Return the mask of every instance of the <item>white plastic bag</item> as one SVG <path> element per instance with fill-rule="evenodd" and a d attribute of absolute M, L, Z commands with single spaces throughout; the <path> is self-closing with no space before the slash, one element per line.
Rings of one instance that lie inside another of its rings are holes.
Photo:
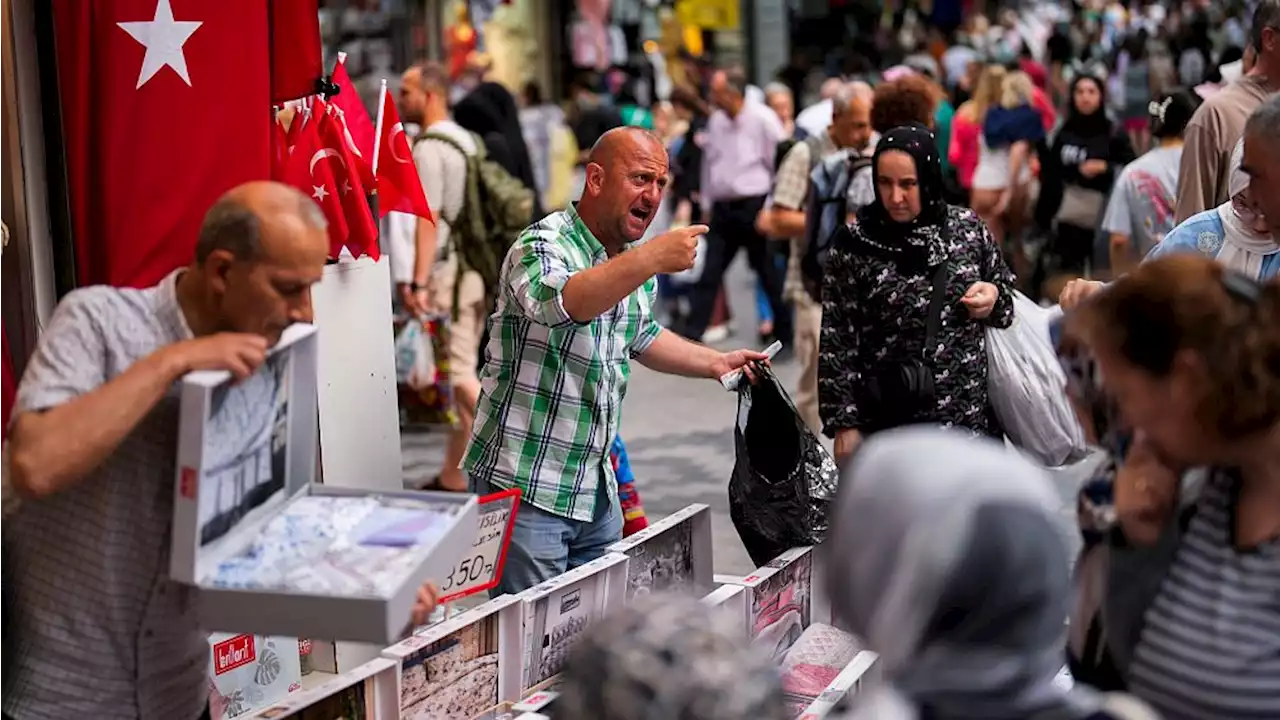
<path fill-rule="evenodd" d="M 404 325 L 396 337 L 394 346 L 396 363 L 397 384 L 404 385 L 415 390 L 419 390 L 432 384 L 435 374 L 434 368 L 435 364 L 432 343 L 420 320 L 410 318 Z"/>
<path fill-rule="evenodd" d="M 1065 391 L 1066 379 L 1049 336 L 1049 325 L 1058 310 L 1042 308 L 1021 293 L 1014 292 L 1015 317 L 1009 329 L 987 329 L 987 351 L 989 359 L 988 386 L 990 400 L 1000 422 L 1013 444 L 1050 467 L 1062 466 L 1087 452 L 1084 434 Z"/>

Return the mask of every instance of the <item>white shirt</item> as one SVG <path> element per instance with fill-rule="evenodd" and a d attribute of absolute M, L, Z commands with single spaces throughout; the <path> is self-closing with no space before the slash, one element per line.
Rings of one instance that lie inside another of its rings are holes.
<path fill-rule="evenodd" d="M 795 120 L 796 126 L 803 129 L 809 136 L 817 136 L 827 131 L 833 119 L 833 101 L 829 99 L 824 99 L 805 108 L 798 114 Z"/>

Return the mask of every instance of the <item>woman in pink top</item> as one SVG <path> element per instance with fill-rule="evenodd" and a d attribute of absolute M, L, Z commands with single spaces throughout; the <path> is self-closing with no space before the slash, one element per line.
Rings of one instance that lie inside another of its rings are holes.
<path fill-rule="evenodd" d="M 972 97 L 959 107 L 952 120 L 952 137 L 949 145 L 948 158 L 951 164 L 956 170 L 958 180 L 965 191 L 971 191 L 974 173 L 978 165 L 980 154 L 980 139 L 984 120 L 988 108 L 999 104 L 1001 87 L 1005 72 L 1003 66 L 989 65 L 980 72 Z"/>

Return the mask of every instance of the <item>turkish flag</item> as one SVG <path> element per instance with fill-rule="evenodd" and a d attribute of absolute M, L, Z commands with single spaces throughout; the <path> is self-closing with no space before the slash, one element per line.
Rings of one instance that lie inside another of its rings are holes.
<path fill-rule="evenodd" d="M 270 45 L 271 51 L 271 100 L 278 103 L 315 93 L 315 83 L 323 74 L 323 66 L 318 8 L 318 0 L 269 0 Z"/>
<path fill-rule="evenodd" d="M 384 91 L 382 99 L 383 107 L 383 124 L 378 153 L 379 163 L 377 178 L 380 214 L 385 216 L 390 210 L 411 214 L 433 222 L 433 218 L 425 192 L 412 157 L 411 149 L 407 139 L 395 104 L 389 91 Z"/>
<path fill-rule="evenodd" d="M 331 79 L 340 89 L 337 95 L 330 98 L 330 106 L 341 110 L 353 145 L 353 151 L 369 163 L 375 140 L 375 127 L 353 84 L 345 67 L 345 54 L 340 53 Z"/>
<path fill-rule="evenodd" d="M 330 243 L 330 256 L 336 258 L 347 241 L 350 231 L 339 195 L 339 184 L 333 171 L 333 164 L 338 156 L 337 151 L 327 147 L 319 131 L 319 124 L 314 118 L 300 129 L 284 170 L 283 181 L 297 188 L 314 199 L 322 209 L 328 221 L 328 232 Z M 319 108 L 316 112 L 323 116 L 323 103 L 317 100 Z M 302 118 L 300 112 L 293 122 L 298 123 Z"/>
<path fill-rule="evenodd" d="M 258 0 L 53 0 L 59 86 L 67 164 L 67 179 L 79 282 L 141 287 L 153 285 L 174 269 L 190 262 L 204 213 L 224 192 L 241 183 L 271 177 L 271 118 L 267 7 Z"/>
<path fill-rule="evenodd" d="M 368 253 L 375 261 L 380 256 L 377 225 L 374 221 L 359 167 L 360 160 L 353 155 L 346 141 L 340 120 L 333 113 L 316 110 L 313 114 L 313 123 L 317 125 L 317 131 L 327 154 L 332 149 L 336 163 L 332 168 L 345 218 L 350 230 L 345 245 L 355 258 Z"/>
<path fill-rule="evenodd" d="M 272 148 L 272 179 L 280 181 L 283 177 L 284 170 L 289 154 L 288 135 L 278 116 L 272 123 L 272 134 L 271 138 Z"/>

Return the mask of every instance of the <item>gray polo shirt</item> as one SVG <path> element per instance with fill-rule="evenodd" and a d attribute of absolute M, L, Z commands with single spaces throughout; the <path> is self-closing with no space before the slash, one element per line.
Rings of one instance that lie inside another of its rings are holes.
<path fill-rule="evenodd" d="M 5 583 L 12 591 L 11 634 L 6 637 L 5 714 L 18 720 L 84 717 L 195 720 L 207 704 L 208 637 L 198 629 L 195 591 L 168 580 L 178 414 L 176 386 L 98 469 L 64 491 L 42 499 L 24 501 L 3 526 Z M 54 407 L 96 389 L 160 347 L 193 337 L 175 297 L 176 271 L 154 287 L 140 290 L 97 286 L 74 291 L 63 299 L 43 334 L 19 386 L 15 415 Z M 78 439 L 68 436 L 64 441 L 70 448 Z"/>

